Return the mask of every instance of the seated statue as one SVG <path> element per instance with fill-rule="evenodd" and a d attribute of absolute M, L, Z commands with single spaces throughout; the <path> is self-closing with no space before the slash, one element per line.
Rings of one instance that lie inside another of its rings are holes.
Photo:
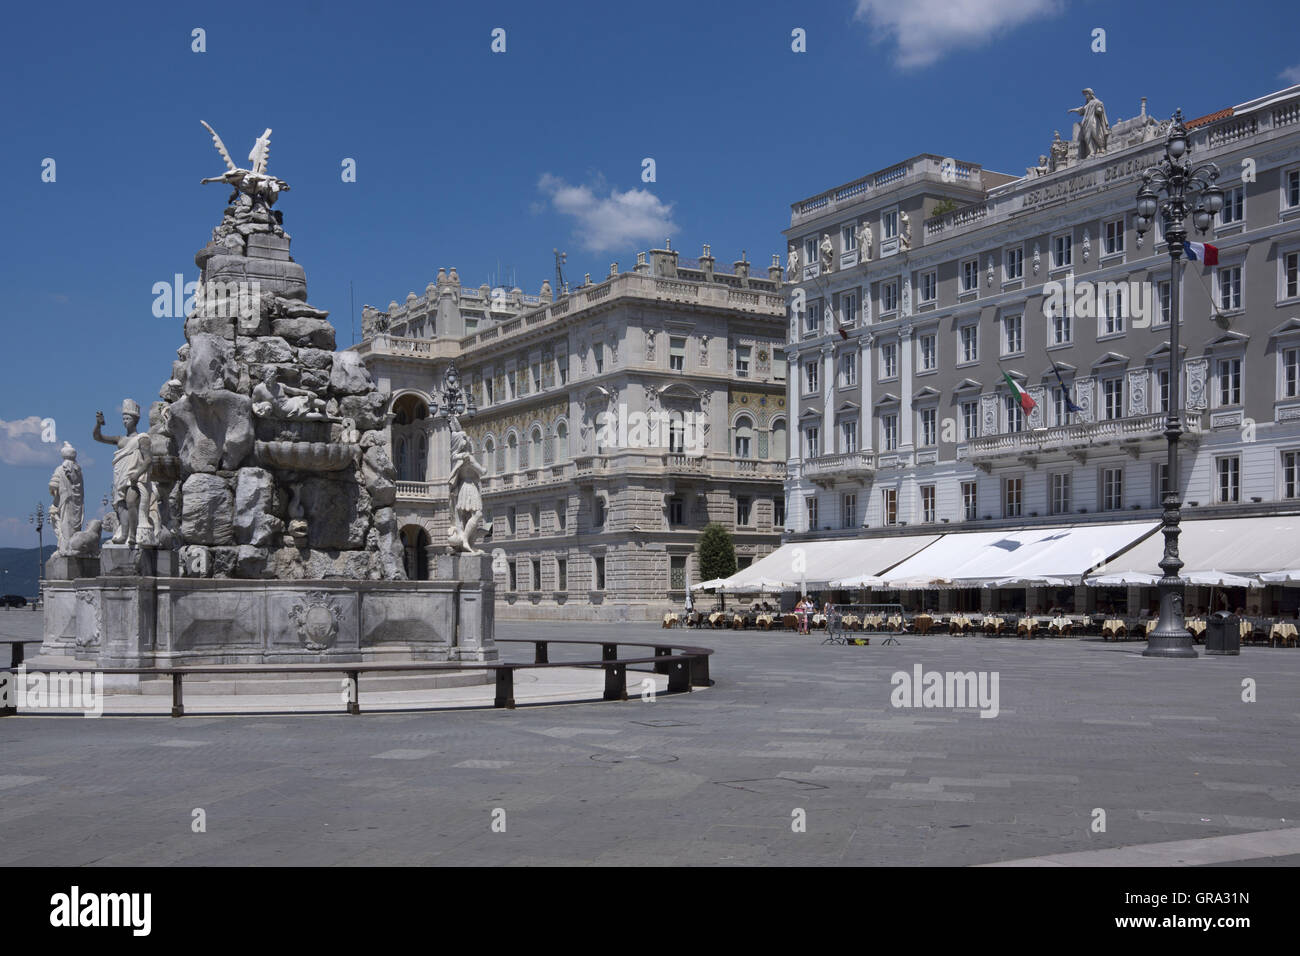
<path fill-rule="evenodd" d="M 260 418 L 307 419 L 325 416 L 326 403 L 309 390 L 285 385 L 278 381 L 275 368 L 268 365 L 261 381 L 252 389 L 253 411 Z"/>

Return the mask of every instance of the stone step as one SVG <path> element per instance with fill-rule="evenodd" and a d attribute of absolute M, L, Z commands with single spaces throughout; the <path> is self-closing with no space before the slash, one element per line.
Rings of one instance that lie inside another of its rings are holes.
<path fill-rule="evenodd" d="M 281 674 L 196 675 L 186 676 L 183 683 L 183 693 L 204 696 L 306 694 L 343 693 L 344 674 L 324 676 Z M 390 691 L 410 691 L 484 685 L 494 680 L 490 672 L 476 670 L 450 673 L 360 674 L 361 694 Z M 172 691 L 171 679 L 164 677 L 141 679 L 140 694 L 170 696 Z"/>

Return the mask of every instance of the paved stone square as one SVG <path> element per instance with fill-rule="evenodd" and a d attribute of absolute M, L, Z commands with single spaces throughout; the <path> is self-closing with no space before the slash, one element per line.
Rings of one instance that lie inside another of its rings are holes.
<path fill-rule="evenodd" d="M 0 834 L 10 864 L 691 864 L 978 864 L 1031 859 L 1043 865 L 1149 862 L 1292 864 L 1300 860 L 1298 762 L 1300 651 L 1247 647 L 1240 657 L 1166 661 L 1141 659 L 1142 643 L 904 636 L 900 646 L 826 646 L 791 633 L 672 631 L 675 641 L 715 647 L 712 688 L 655 700 L 385 715 L 128 718 L 13 717 L 0 720 Z M 971 709 L 895 709 L 890 674 L 923 670 L 997 672 L 1001 712 L 990 720 Z M 498 636 L 656 641 L 667 635 L 651 625 L 499 624 Z M 0 633 L 16 634 L 39 614 L 0 612 Z M 1090 832 L 1095 809 L 1105 810 L 1106 832 Z M 1241 700 L 1246 677 L 1256 681 L 1256 703 Z M 191 832 L 195 809 L 206 814 L 206 833 Z M 791 828 L 797 809 L 806 813 L 806 833 Z M 504 810 L 505 833 L 492 830 L 495 809 Z M 505 644 L 507 659 L 523 659 L 526 649 Z"/>

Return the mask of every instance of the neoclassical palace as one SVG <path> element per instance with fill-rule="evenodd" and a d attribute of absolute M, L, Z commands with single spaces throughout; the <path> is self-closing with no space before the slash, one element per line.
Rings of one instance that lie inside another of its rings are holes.
<path fill-rule="evenodd" d="M 453 363 L 478 410 L 461 420 L 487 476 L 482 481 L 489 536 L 480 544 L 496 558 L 497 613 L 507 618 L 646 619 L 683 604 L 688 584 L 698 580 L 696 541 L 705 524 L 717 521 L 731 528 L 742 567 L 774 549 L 785 521 L 783 487 L 788 452 L 784 344 L 786 326 L 781 270 L 775 259 L 763 276 L 751 275 L 748 260 L 718 269 L 707 245 L 698 259 L 687 261 L 667 246 L 640 255 L 629 273 L 612 263 L 608 277 L 556 295 L 547 281 L 536 298 L 516 289 L 462 287 L 456 269 L 441 269 L 422 295 L 363 312 L 363 341 L 354 347 L 391 401 L 391 446 L 399 477 L 397 502 L 409 574 L 423 579 L 445 546 L 448 523 L 446 480 L 449 458 L 447 425 L 428 411 Z"/>
<path fill-rule="evenodd" d="M 1024 175 L 995 174 L 968 160 L 923 154 L 793 203 L 788 230 L 788 410 L 793 429 L 785 516 L 792 541 L 1157 519 L 1166 452 L 1164 432 L 1169 390 L 1170 257 L 1159 225 L 1143 237 L 1134 229 L 1135 201 L 1143 170 L 1161 159 L 1170 118 L 1148 115 L 1145 97 L 1125 119 L 1106 115 L 1100 101 L 1087 89 L 1080 128 L 1056 137 Z M 1227 201 L 1202 240 L 1218 247 L 1218 264 L 1188 263 L 1181 288 L 1184 519 L 1300 511 L 1300 85 L 1187 121 L 1193 162 L 1217 162 Z M 1003 373 L 1036 403 L 1028 414 Z"/>

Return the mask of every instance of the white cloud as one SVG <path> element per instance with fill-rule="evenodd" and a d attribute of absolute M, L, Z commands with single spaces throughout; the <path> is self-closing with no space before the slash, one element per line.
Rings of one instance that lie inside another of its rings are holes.
<path fill-rule="evenodd" d="M 1295 65 L 1284 70 L 1279 74 L 1279 78 L 1288 85 L 1293 85 L 1300 84 L 1300 65 Z"/>
<path fill-rule="evenodd" d="M 663 202 L 647 189 L 635 189 L 622 192 L 616 189 L 608 189 L 601 178 L 591 185 L 572 185 L 546 172 L 539 178 L 538 189 L 549 198 L 551 206 L 555 211 L 575 218 L 578 228 L 578 240 L 586 251 L 595 252 L 625 249 L 638 244 L 664 240 L 678 228 L 671 218 L 672 204 Z"/>
<path fill-rule="evenodd" d="M 856 18 L 865 22 L 874 30 L 890 36 L 897 44 L 896 62 L 899 67 L 910 68 L 928 66 L 953 50 L 977 47 L 989 42 L 995 35 L 1008 31 L 1031 20 L 1057 14 L 1063 10 L 1064 0 L 904 0 L 857 0 Z"/>
<path fill-rule="evenodd" d="M 61 442 L 42 442 L 42 418 L 35 416 L 10 422 L 0 419 L 0 462 L 14 466 L 37 465 L 57 465 L 61 459 L 60 452 Z"/>

